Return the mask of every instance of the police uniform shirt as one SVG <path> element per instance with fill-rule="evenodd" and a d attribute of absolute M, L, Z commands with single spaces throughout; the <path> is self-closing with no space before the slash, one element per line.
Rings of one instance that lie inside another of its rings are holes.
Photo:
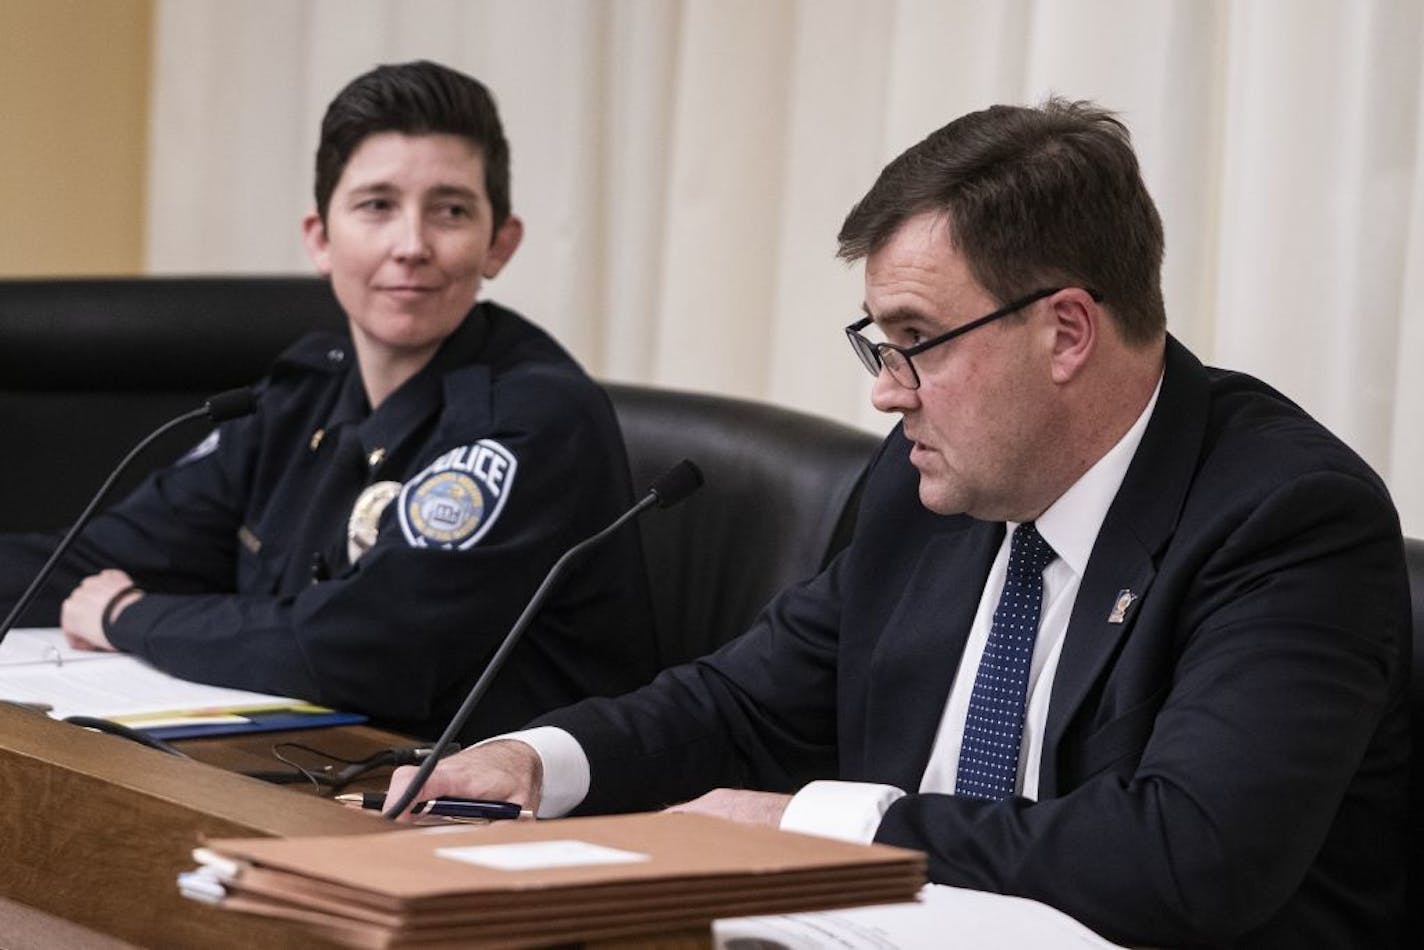
<path fill-rule="evenodd" d="M 110 565 L 128 571 L 147 593 L 110 626 L 113 644 L 183 678 L 292 696 L 367 714 L 388 727 L 426 737 L 440 732 L 550 566 L 565 549 L 602 528 L 632 502 L 621 435 L 607 397 L 548 335 L 509 310 L 481 302 L 423 370 L 370 412 L 348 336 L 313 334 L 288 349 L 261 386 L 255 415 L 231 422 L 88 527 L 61 577 L 51 582 L 51 607 L 85 575 Z M 585 696 L 619 693 L 645 682 L 654 672 L 651 622 L 637 532 L 628 530 L 567 577 L 494 682 L 466 735 L 489 735 Z M 21 547 L 2 539 L 0 550 L 10 576 Z"/>

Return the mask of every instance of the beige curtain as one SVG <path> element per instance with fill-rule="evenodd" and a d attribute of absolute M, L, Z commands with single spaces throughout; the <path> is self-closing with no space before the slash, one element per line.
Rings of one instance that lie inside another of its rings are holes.
<path fill-rule="evenodd" d="M 1123 112 L 1168 228 L 1166 287 L 1171 329 L 1208 362 L 1255 372 L 1307 407 L 1367 458 L 1391 484 L 1409 534 L 1424 534 L 1424 192 L 1424 5 L 1418 0 L 412 0 L 159 0 L 147 263 L 152 273 L 308 271 L 295 226 L 309 199 L 315 133 L 324 104 L 345 81 L 374 64 L 423 57 L 446 62 L 486 80 L 499 98 L 514 150 L 514 197 L 529 234 L 513 264 L 486 292 L 548 326 L 600 376 L 771 399 L 880 430 L 889 424 L 867 406 L 868 382 L 839 335 L 860 305 L 860 274 L 833 261 L 834 235 L 844 214 L 887 160 L 957 114 L 995 102 L 1034 102 L 1050 92 L 1098 101 Z"/>

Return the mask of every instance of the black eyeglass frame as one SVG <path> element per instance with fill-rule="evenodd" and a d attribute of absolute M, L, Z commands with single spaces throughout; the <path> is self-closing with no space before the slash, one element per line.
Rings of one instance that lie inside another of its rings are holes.
<path fill-rule="evenodd" d="M 1033 303 L 1062 291 L 1066 287 L 1041 288 L 998 309 L 930 339 L 908 347 L 886 342 L 872 342 L 860 332 L 874 320 L 869 314 L 844 328 L 846 335 L 861 364 L 877 378 L 885 363 L 882 353 L 886 350 L 894 351 L 902 358 L 912 377 L 913 384 L 907 383 L 891 370 L 892 379 L 910 389 L 919 389 L 920 378 L 911 358 L 941 344 L 1023 309 Z M 1096 291 L 1086 290 L 1097 303 L 1103 299 Z"/>

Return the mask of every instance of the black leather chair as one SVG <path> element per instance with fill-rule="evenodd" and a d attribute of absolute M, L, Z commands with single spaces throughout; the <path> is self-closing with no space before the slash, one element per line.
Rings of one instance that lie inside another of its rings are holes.
<path fill-rule="evenodd" d="M 0 477 L 0 531 L 51 529 L 71 523 L 108 472 L 138 440 L 163 422 L 196 407 L 214 393 L 254 382 L 265 374 L 276 354 L 309 330 L 345 326 L 345 318 L 323 280 L 316 278 L 224 277 L 0 280 L 0 425 L 5 452 Z M 174 459 L 207 431 L 196 422 L 160 440 L 115 491 L 118 498 L 155 465 Z"/>
<path fill-rule="evenodd" d="M 641 524 L 664 666 L 701 656 L 742 632 L 777 590 L 814 575 L 849 539 L 862 472 L 881 439 L 876 436 L 826 419 L 753 401 L 611 383 L 609 389 L 625 436 L 636 491 L 640 491 L 682 458 L 690 458 L 704 471 L 705 486 L 677 508 L 644 514 Z"/>

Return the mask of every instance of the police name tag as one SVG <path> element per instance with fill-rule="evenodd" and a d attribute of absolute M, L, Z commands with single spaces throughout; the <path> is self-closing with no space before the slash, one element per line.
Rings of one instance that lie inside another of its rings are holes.
<path fill-rule="evenodd" d="M 516 459 L 505 447 L 492 440 L 481 440 L 475 444 L 454 449 L 442 455 L 423 471 L 405 484 L 399 497 L 399 521 L 407 541 L 411 546 L 465 550 L 476 544 L 496 522 L 513 483 L 517 467 Z"/>

